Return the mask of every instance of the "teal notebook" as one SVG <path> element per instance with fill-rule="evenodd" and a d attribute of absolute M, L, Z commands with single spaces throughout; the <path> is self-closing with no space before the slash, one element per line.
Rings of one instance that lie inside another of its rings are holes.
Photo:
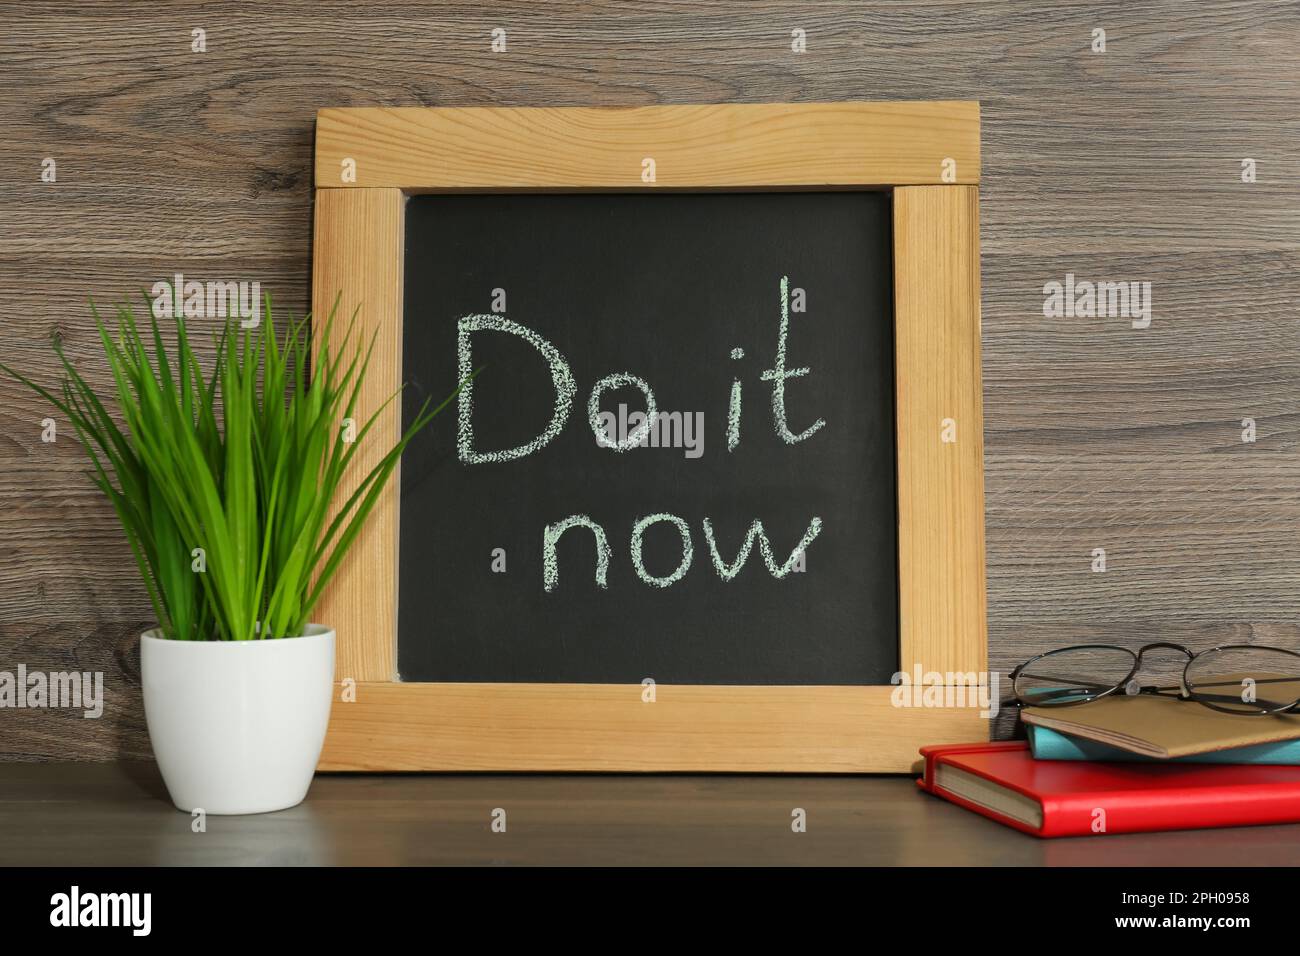
<path fill-rule="evenodd" d="M 1034 758 L 1041 760 L 1165 762 L 1195 763 L 1300 765 L 1300 739 L 1273 742 L 1174 758 L 1168 761 L 1135 753 L 1095 741 L 1068 735 L 1039 726 L 1027 725 L 1030 744 Z"/>

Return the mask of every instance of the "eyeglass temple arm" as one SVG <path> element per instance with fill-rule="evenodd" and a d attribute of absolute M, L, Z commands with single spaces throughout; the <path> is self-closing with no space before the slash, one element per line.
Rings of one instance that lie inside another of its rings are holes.
<path fill-rule="evenodd" d="M 1227 704 L 1240 704 L 1242 699 L 1240 695 L 1222 694 L 1210 694 L 1198 690 L 1195 694 L 1185 692 L 1181 686 L 1164 687 L 1152 685 L 1140 687 L 1139 693 L 1155 696 L 1163 696 L 1189 700 L 1203 700 Z M 1029 703 L 1017 697 L 1002 702 L 1003 707 L 1021 703 L 1032 707 L 1037 703 L 1078 694 L 1082 690 L 1102 690 L 1108 692 L 1115 690 L 1115 686 L 1080 684 L 1076 687 L 1056 689 L 1039 694 L 1040 701 Z M 1294 681 L 1294 678 L 1279 678 L 1256 681 L 1257 684 Z M 1228 682 L 1218 686 L 1235 686 L 1238 682 Z"/>

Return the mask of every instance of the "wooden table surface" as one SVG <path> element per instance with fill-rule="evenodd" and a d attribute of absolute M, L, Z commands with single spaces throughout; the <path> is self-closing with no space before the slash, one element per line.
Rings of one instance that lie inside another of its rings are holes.
<path fill-rule="evenodd" d="M 1300 825 L 1047 840 L 1026 836 L 918 791 L 910 778 L 867 776 L 411 775 L 318 775 L 306 802 L 285 812 L 243 817 L 207 817 L 205 832 L 193 832 L 191 816 L 173 809 L 152 762 L 0 764 L 0 865 L 665 865 L 943 865 L 1192 866 L 1293 865 L 1300 862 Z M 792 832 L 793 809 L 806 810 L 807 832 Z M 506 832 L 493 833 L 490 823 L 496 809 L 505 810 Z"/>

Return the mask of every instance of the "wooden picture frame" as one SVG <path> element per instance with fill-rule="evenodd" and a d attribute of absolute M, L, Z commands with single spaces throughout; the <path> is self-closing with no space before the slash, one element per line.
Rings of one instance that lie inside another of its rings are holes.
<path fill-rule="evenodd" d="M 359 325 L 379 336 L 363 399 L 373 409 L 401 385 L 404 196 L 424 192 L 893 189 L 900 669 L 981 677 L 987 668 L 978 238 L 979 104 L 971 102 L 863 103 L 614 108 L 361 108 L 320 110 L 316 129 L 313 313 L 323 318 L 340 293 L 345 313 L 360 305 Z M 337 691 L 320 770 L 898 772 L 909 770 L 921 745 L 987 739 L 987 722 L 977 707 L 894 706 L 892 686 L 658 686 L 655 703 L 643 703 L 640 685 L 405 683 L 395 680 L 399 482 L 394 478 L 314 616 L 337 629 Z M 383 414 L 353 471 L 362 474 L 400 435 L 400 407 L 394 402 Z M 642 158 L 655 158 L 655 183 L 642 181 Z"/>

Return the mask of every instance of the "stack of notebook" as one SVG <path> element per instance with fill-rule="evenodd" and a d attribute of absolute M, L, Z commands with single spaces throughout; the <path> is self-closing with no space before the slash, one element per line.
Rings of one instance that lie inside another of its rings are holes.
<path fill-rule="evenodd" d="M 1026 708 L 1022 713 L 1030 741 L 924 747 L 925 775 L 919 783 L 926 790 L 1020 830 L 1044 837 L 1300 822 L 1300 716 L 1240 716 L 1221 713 L 1195 703 L 1149 695 L 1110 697 L 1072 707 Z"/>

